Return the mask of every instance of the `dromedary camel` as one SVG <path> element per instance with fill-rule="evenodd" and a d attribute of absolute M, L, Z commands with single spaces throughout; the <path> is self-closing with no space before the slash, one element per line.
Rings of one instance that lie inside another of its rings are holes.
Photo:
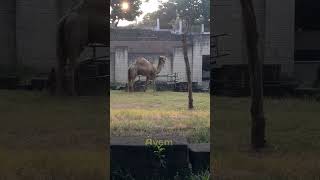
<path fill-rule="evenodd" d="M 57 79 L 56 90 L 58 94 L 62 94 L 63 90 L 62 82 L 63 82 L 65 74 L 65 67 L 69 62 L 70 68 L 71 81 L 68 87 L 72 95 L 76 95 L 75 82 L 77 61 L 85 46 L 91 43 L 95 43 L 106 44 L 109 42 L 109 23 L 107 20 L 107 9 L 109 1 L 101 0 L 82 0 L 79 4 L 71 9 L 66 15 L 62 17 L 58 24 L 57 29 L 57 68 L 56 73 Z"/>
<path fill-rule="evenodd" d="M 129 92 L 134 91 L 134 82 L 135 78 L 139 75 L 145 76 L 146 77 L 145 88 L 144 86 L 144 91 L 146 91 L 149 80 L 152 80 L 154 85 L 156 76 L 160 73 L 165 63 L 166 59 L 166 57 L 162 56 L 159 57 L 158 65 L 156 66 L 144 58 L 139 58 L 129 67 L 128 72 L 128 90 Z"/>

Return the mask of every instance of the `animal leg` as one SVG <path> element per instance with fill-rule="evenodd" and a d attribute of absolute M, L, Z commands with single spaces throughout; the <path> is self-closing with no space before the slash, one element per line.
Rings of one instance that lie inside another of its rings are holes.
<path fill-rule="evenodd" d="M 76 65 L 75 61 L 73 61 L 71 62 L 71 66 L 70 71 L 71 69 L 70 86 L 71 94 L 72 96 L 76 96 L 77 95 L 76 88 L 76 76 L 77 78 L 76 73 L 77 73 L 76 69 Z"/>
<path fill-rule="evenodd" d="M 61 59 L 60 61 L 59 59 L 56 72 L 56 94 L 58 95 L 62 95 L 63 93 L 63 84 L 65 75 L 64 66 L 64 62 L 63 64 Z"/>
<path fill-rule="evenodd" d="M 146 77 L 145 87 L 144 88 L 144 92 L 146 92 L 149 80 L 149 79 L 150 78 Z"/>
<path fill-rule="evenodd" d="M 129 80 L 128 83 L 128 92 L 132 92 L 133 90 L 132 84 L 133 84 L 132 80 Z"/>
<path fill-rule="evenodd" d="M 130 80 L 128 80 L 127 89 L 128 92 L 130 92 Z"/>

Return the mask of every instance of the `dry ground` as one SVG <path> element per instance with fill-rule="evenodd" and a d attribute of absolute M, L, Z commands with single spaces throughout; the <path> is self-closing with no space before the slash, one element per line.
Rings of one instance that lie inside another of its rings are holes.
<path fill-rule="evenodd" d="M 62 180 L 66 179 L 88 180 L 86 179 L 99 180 L 106 178 L 106 122 L 106 99 L 99 97 L 79 97 L 73 98 L 69 97 L 61 98 L 53 97 L 41 92 L 13 91 L 0 90 L 0 163 L 0 179 L 7 180 L 32 180 L 57 179 Z"/>
<path fill-rule="evenodd" d="M 250 121 L 249 106 L 250 102 L 248 98 L 238 98 L 214 97 L 215 114 L 214 124 L 212 129 L 214 140 L 214 163 L 215 175 L 222 177 L 227 180 L 239 179 L 250 180 L 271 180 L 290 180 L 292 179 L 317 180 L 320 176 L 320 103 L 310 99 L 272 99 L 268 98 L 265 100 L 266 130 L 269 147 L 260 154 L 254 153 L 249 149 L 250 135 Z"/>

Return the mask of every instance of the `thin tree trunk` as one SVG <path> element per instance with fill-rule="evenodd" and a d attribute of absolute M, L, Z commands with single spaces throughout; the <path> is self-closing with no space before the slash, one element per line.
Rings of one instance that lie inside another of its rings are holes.
<path fill-rule="evenodd" d="M 192 86 L 191 73 L 189 60 L 188 57 L 188 52 L 187 39 L 186 34 L 185 32 L 182 36 L 183 52 L 186 68 L 187 79 L 188 83 L 188 107 L 189 109 L 193 109 L 193 103 Z"/>
<path fill-rule="evenodd" d="M 262 67 L 262 59 L 259 55 L 258 42 L 259 38 L 258 35 L 256 18 L 253 6 L 252 0 L 240 0 L 241 2 L 243 18 L 244 29 L 246 34 L 246 40 L 248 60 L 251 90 L 251 96 L 252 100 L 251 105 L 251 117 L 252 121 L 251 134 L 251 144 L 254 150 L 258 150 L 265 147 L 266 142 L 265 137 L 265 121 L 263 107 L 263 90 Z"/>

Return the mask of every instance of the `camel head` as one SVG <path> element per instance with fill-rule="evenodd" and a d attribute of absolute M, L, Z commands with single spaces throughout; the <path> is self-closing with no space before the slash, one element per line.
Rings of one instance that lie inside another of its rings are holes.
<path fill-rule="evenodd" d="M 165 63 L 167 59 L 165 56 L 159 56 L 158 66 L 157 67 L 156 74 L 159 74 Z"/>
<path fill-rule="evenodd" d="M 159 56 L 159 64 L 162 63 L 160 64 L 165 64 L 165 63 L 167 59 L 165 56 Z"/>

